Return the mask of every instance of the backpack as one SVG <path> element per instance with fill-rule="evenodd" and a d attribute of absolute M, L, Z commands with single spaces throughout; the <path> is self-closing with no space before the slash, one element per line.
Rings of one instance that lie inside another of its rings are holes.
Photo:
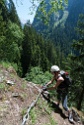
<path fill-rule="evenodd" d="M 71 86 L 72 84 L 72 79 L 70 77 L 69 73 L 65 71 L 61 70 L 63 71 L 60 71 L 60 74 L 64 79 L 63 83 L 67 88 Z"/>

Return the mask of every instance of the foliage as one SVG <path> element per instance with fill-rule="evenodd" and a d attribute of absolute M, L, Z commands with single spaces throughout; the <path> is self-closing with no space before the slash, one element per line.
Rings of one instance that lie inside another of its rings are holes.
<path fill-rule="evenodd" d="M 11 62 L 16 61 L 18 59 L 19 61 L 20 57 L 21 46 L 21 42 L 23 38 L 23 34 L 18 25 L 13 23 L 10 21 L 8 23 L 8 27 L 7 32 L 5 44 L 5 52 L 2 47 L 3 55 L 2 54 L 3 57 L 1 58 L 6 59 L 7 59 Z M 1 44 L 4 45 L 4 44 L 5 43 Z"/>
<path fill-rule="evenodd" d="M 11 63 L 7 61 L 0 61 L 0 63 L 3 67 L 7 69 L 8 68 L 12 66 L 16 71 L 18 71 L 18 67 L 17 64 L 12 62 L 13 63 Z"/>
<path fill-rule="evenodd" d="M 41 69 L 40 67 L 32 67 L 29 73 L 26 74 L 26 80 L 31 81 L 37 84 L 42 84 L 40 85 L 44 84 L 50 80 L 52 75 L 48 72 L 48 71 L 44 73 Z"/>
<path fill-rule="evenodd" d="M 0 0 L 0 32 L 1 30 L 0 35 L 0 60 L 12 62 L 10 63 L 16 63 L 14 64 L 18 66 L 18 71 L 21 75 L 22 70 L 21 72 L 22 69 L 21 68 L 20 58 L 21 59 L 22 44 L 23 36 L 24 38 L 23 32 L 21 28 L 20 22 L 18 16 L 16 12 L 15 7 L 12 1 L 13 0 L 9 0 L 9 4 L 7 0 L 3 1 L 5 0 L 2 0 L 2 3 Z"/>
<path fill-rule="evenodd" d="M 2 11 L 0 9 L 0 46 L 2 42 L 6 39 L 5 35 L 6 31 L 5 25 L 5 21 L 3 21 L 3 17 L 1 15 Z"/>
<path fill-rule="evenodd" d="M 22 56 L 21 60 L 23 69 L 23 76 L 24 76 L 32 65 L 33 67 L 37 66 L 41 67 L 43 71 L 49 70 L 52 64 L 54 64 L 61 65 L 59 64 L 63 62 L 58 61 L 61 60 L 58 58 L 60 58 L 58 54 L 57 56 L 57 52 L 58 52 L 56 47 L 52 42 L 48 40 L 44 40 L 40 34 L 36 33 L 36 31 L 31 27 L 27 24 L 26 23 L 23 30 L 24 32 L 24 38 L 22 44 Z M 62 58 L 64 58 L 63 54 L 62 53 Z"/>
<path fill-rule="evenodd" d="M 13 2 L 13 0 L 9 0 L 9 3 L 7 3 L 8 10 L 8 14 L 9 20 L 11 20 L 12 23 L 16 23 L 21 29 L 21 23 L 19 18 L 17 14 L 17 12 L 15 6 Z"/>
<path fill-rule="evenodd" d="M 82 105 L 84 102 L 84 98 L 83 100 L 84 94 L 84 15 L 80 15 L 78 23 L 76 30 L 78 34 L 78 40 L 74 40 L 73 43 L 73 47 L 76 51 L 76 54 L 71 56 L 72 62 L 72 67 L 73 67 L 71 71 L 72 71 L 72 73 L 74 81 L 74 85 L 72 90 L 74 90 L 73 93 L 74 97 L 73 95 L 75 101 L 77 105 L 77 107 L 79 110 L 82 109 Z"/>
<path fill-rule="evenodd" d="M 68 2 L 68 0 L 52 0 L 54 1 L 50 0 L 51 1 L 47 0 L 31 0 L 32 5 L 31 8 L 32 11 L 36 11 L 35 10 L 37 6 L 36 5 L 37 2 L 40 6 L 38 10 L 40 14 L 40 16 L 36 15 L 38 19 L 39 19 L 46 25 L 48 25 L 50 20 L 49 16 L 50 17 L 52 14 L 52 13 L 58 11 L 56 10 L 64 9 L 64 4 L 66 6 Z M 48 5 L 49 7 L 47 10 Z"/>

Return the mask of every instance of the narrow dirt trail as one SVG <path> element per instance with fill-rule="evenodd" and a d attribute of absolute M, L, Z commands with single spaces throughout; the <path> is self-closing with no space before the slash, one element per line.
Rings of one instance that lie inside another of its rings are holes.
<path fill-rule="evenodd" d="M 80 123 L 78 123 L 74 121 L 74 123 L 71 123 L 69 122 L 67 112 L 63 110 L 62 105 L 61 105 L 58 107 L 55 102 L 50 100 L 47 98 L 45 98 L 47 97 L 43 95 L 43 96 L 45 99 L 46 100 L 47 100 L 49 105 L 51 106 L 52 110 L 52 116 L 55 121 L 56 121 L 57 125 L 84 125 Z"/>
<path fill-rule="evenodd" d="M 52 111 L 52 115 L 53 119 L 57 122 L 58 125 L 70 125 L 73 124 L 69 122 L 68 118 L 63 112 L 62 108 L 58 107 L 54 102 L 51 102 Z"/>

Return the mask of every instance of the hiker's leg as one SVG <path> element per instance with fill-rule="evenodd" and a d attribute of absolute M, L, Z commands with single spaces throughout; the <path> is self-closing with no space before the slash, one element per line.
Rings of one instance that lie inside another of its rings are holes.
<path fill-rule="evenodd" d="M 68 107 L 67 102 L 68 98 L 67 100 L 67 94 L 63 94 L 62 99 L 62 105 L 64 109 L 68 112 L 68 116 L 71 112 L 71 111 Z"/>
<path fill-rule="evenodd" d="M 65 95 L 64 97 L 63 95 L 62 102 L 63 107 L 68 113 L 69 121 L 73 123 L 73 118 L 72 113 L 68 107 L 67 104 L 67 95 Z"/>
<path fill-rule="evenodd" d="M 57 91 L 57 103 L 55 103 L 59 106 L 61 99 L 61 92 L 59 91 Z"/>
<path fill-rule="evenodd" d="M 62 104 L 63 108 L 67 111 L 69 111 L 69 109 L 67 105 L 67 95 L 64 94 L 62 97 Z"/>

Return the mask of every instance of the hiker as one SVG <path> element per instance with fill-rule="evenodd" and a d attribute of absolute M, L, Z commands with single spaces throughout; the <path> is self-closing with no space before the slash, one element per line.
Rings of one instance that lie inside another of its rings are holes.
<path fill-rule="evenodd" d="M 46 85 L 47 86 L 48 86 L 54 82 L 55 79 L 56 83 L 55 85 L 51 87 L 47 87 L 42 90 L 44 91 L 48 90 L 52 90 L 56 89 L 57 91 L 57 100 L 58 98 L 57 106 L 59 106 L 60 102 L 61 101 L 62 101 L 62 105 L 64 109 L 68 112 L 69 120 L 71 122 L 73 122 L 73 120 L 71 112 L 68 107 L 67 104 L 67 100 L 68 88 L 66 88 L 64 84 L 63 85 L 64 79 L 60 74 L 60 69 L 57 65 L 53 65 L 51 68 L 51 72 L 53 75 L 52 81 L 51 79 Z"/>

